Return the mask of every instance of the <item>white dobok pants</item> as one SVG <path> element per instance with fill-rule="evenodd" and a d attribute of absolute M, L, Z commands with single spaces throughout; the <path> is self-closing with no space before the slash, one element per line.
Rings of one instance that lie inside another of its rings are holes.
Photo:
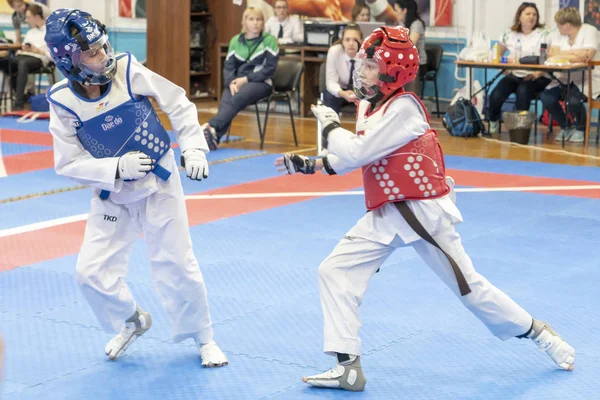
<path fill-rule="evenodd" d="M 152 273 L 152 278 L 172 327 L 174 342 L 197 336 L 204 343 L 212 340 L 212 329 L 204 281 L 192 248 L 185 202 L 179 174 L 175 171 L 166 182 L 157 178 L 158 191 L 132 203 L 116 205 L 111 199 L 101 200 L 96 189 L 93 197 L 83 242 L 77 262 L 76 277 L 84 296 L 93 310 L 104 330 L 108 332 L 118 331 L 127 319 L 133 315 L 136 309 L 136 303 L 124 279 L 127 273 L 129 260 L 134 244 L 142 232 L 147 244 Z"/>
<path fill-rule="evenodd" d="M 389 244 L 380 243 L 365 237 L 345 236 L 318 268 L 318 276 L 322 309 L 324 314 L 324 350 L 327 354 L 342 353 L 361 355 L 361 350 L 359 308 L 371 277 L 396 248 L 405 246 L 404 242 L 398 237 Z M 532 325 L 532 317 L 504 293 L 475 271 L 471 260 L 464 250 L 460 238 L 449 216 L 444 215 L 439 229 L 434 233 L 430 233 L 441 248 L 445 250 L 459 266 L 471 290 L 469 294 L 461 297 L 455 274 L 448 259 L 439 249 L 422 239 L 409 243 L 437 275 L 460 299 L 463 303 L 475 316 L 481 320 L 494 335 L 503 340 L 526 333 Z M 350 232 L 367 232 L 373 223 L 367 221 L 374 216 L 364 215 Z M 387 220 L 380 220 L 376 224 L 385 224 Z"/>

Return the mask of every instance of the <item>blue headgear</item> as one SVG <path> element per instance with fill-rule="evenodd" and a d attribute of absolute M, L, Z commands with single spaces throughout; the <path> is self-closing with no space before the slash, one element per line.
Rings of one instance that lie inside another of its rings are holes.
<path fill-rule="evenodd" d="M 105 25 L 92 17 L 89 13 L 75 9 L 59 9 L 50 14 L 46 21 L 46 31 L 45 40 L 50 53 L 57 67 L 69 80 L 73 80 L 86 85 L 100 85 L 108 83 L 116 73 L 116 65 L 115 54 L 107 36 Z M 97 60 L 98 51 L 106 55 L 103 59 L 92 63 L 84 62 L 94 56 Z"/>

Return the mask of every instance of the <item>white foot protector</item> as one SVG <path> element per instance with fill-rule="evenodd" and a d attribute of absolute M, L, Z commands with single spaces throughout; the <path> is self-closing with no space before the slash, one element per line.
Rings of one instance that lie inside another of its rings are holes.
<path fill-rule="evenodd" d="M 198 345 L 200 354 L 202 361 L 202 366 L 208 368 L 220 367 L 228 365 L 228 359 L 215 342 L 216 341 L 212 340 L 206 344 Z"/>
<path fill-rule="evenodd" d="M 138 306 L 135 313 L 130 319 L 126 321 L 119 334 L 112 338 L 105 347 L 105 353 L 112 360 L 116 359 L 125 352 L 130 345 L 140 336 L 144 334 L 151 327 L 152 323 L 151 315 L 140 308 Z"/>
<path fill-rule="evenodd" d="M 534 320 L 532 331 L 529 336 L 536 344 L 542 352 L 546 352 L 559 367 L 564 370 L 572 371 L 574 367 L 575 355 L 575 350 L 552 329 L 546 322 Z"/>
<path fill-rule="evenodd" d="M 360 362 L 360 357 L 353 356 L 354 358 L 349 361 L 342 364 L 338 363 L 331 369 L 323 373 L 311 376 L 302 377 L 303 382 L 315 387 L 323 388 L 340 389 L 351 391 L 363 391 L 366 384 L 366 379 L 362 371 L 362 368 Z"/>

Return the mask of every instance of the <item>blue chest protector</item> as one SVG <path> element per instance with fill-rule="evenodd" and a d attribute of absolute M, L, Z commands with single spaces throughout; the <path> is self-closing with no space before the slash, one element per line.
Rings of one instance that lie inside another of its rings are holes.
<path fill-rule="evenodd" d="M 131 151 L 139 151 L 148 155 L 155 163 L 152 173 L 166 181 L 172 173 L 157 163 L 168 152 L 171 143 L 170 138 L 155 112 L 150 101 L 147 97 L 143 97 L 139 100 L 129 100 L 110 110 L 86 121 L 82 121 L 77 114 L 67 108 L 77 118 L 76 125 L 76 134 L 81 144 L 94 158 L 119 157 Z M 108 199 L 110 192 L 103 189 L 100 194 L 101 199 Z M 64 89 L 64 86 L 56 89 Z"/>
<path fill-rule="evenodd" d="M 130 151 L 140 151 L 150 156 L 153 160 L 157 161 L 170 149 L 170 137 L 160 122 L 148 98 L 144 97 L 139 101 L 128 101 L 113 109 L 108 113 L 102 114 L 84 122 L 79 121 L 79 125 L 76 129 L 78 138 L 85 149 L 95 158 L 114 157 L 119 157 Z M 154 171 L 160 177 L 160 171 Z"/>
<path fill-rule="evenodd" d="M 166 181 L 172 173 L 157 163 L 170 148 L 170 139 L 167 132 L 160 122 L 148 98 L 145 97 L 138 101 L 129 100 L 108 112 L 81 123 L 76 130 L 79 139 L 83 147 L 95 158 L 114 157 L 119 157 L 131 151 L 140 151 L 150 156 L 156 163 L 152 171 L 155 175 Z M 109 195 L 108 191 L 103 190 L 99 196 L 105 200 Z"/>

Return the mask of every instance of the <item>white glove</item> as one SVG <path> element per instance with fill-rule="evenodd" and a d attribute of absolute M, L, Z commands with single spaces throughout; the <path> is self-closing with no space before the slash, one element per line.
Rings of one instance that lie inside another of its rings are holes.
<path fill-rule="evenodd" d="M 324 128 L 331 123 L 334 122 L 340 123 L 339 115 L 331 108 L 323 105 L 312 105 L 311 110 L 316 117 L 321 123 L 323 128 Z"/>
<path fill-rule="evenodd" d="M 117 169 L 119 178 L 124 179 L 139 179 L 144 177 L 152 168 L 153 160 L 147 155 L 139 151 L 132 151 L 125 154 L 119 158 Z"/>
<path fill-rule="evenodd" d="M 207 159 L 205 154 L 202 150 L 196 149 L 187 149 L 183 154 L 185 165 L 186 174 L 190 179 L 195 180 L 202 180 L 202 178 L 208 178 L 209 174 L 209 167 Z"/>

